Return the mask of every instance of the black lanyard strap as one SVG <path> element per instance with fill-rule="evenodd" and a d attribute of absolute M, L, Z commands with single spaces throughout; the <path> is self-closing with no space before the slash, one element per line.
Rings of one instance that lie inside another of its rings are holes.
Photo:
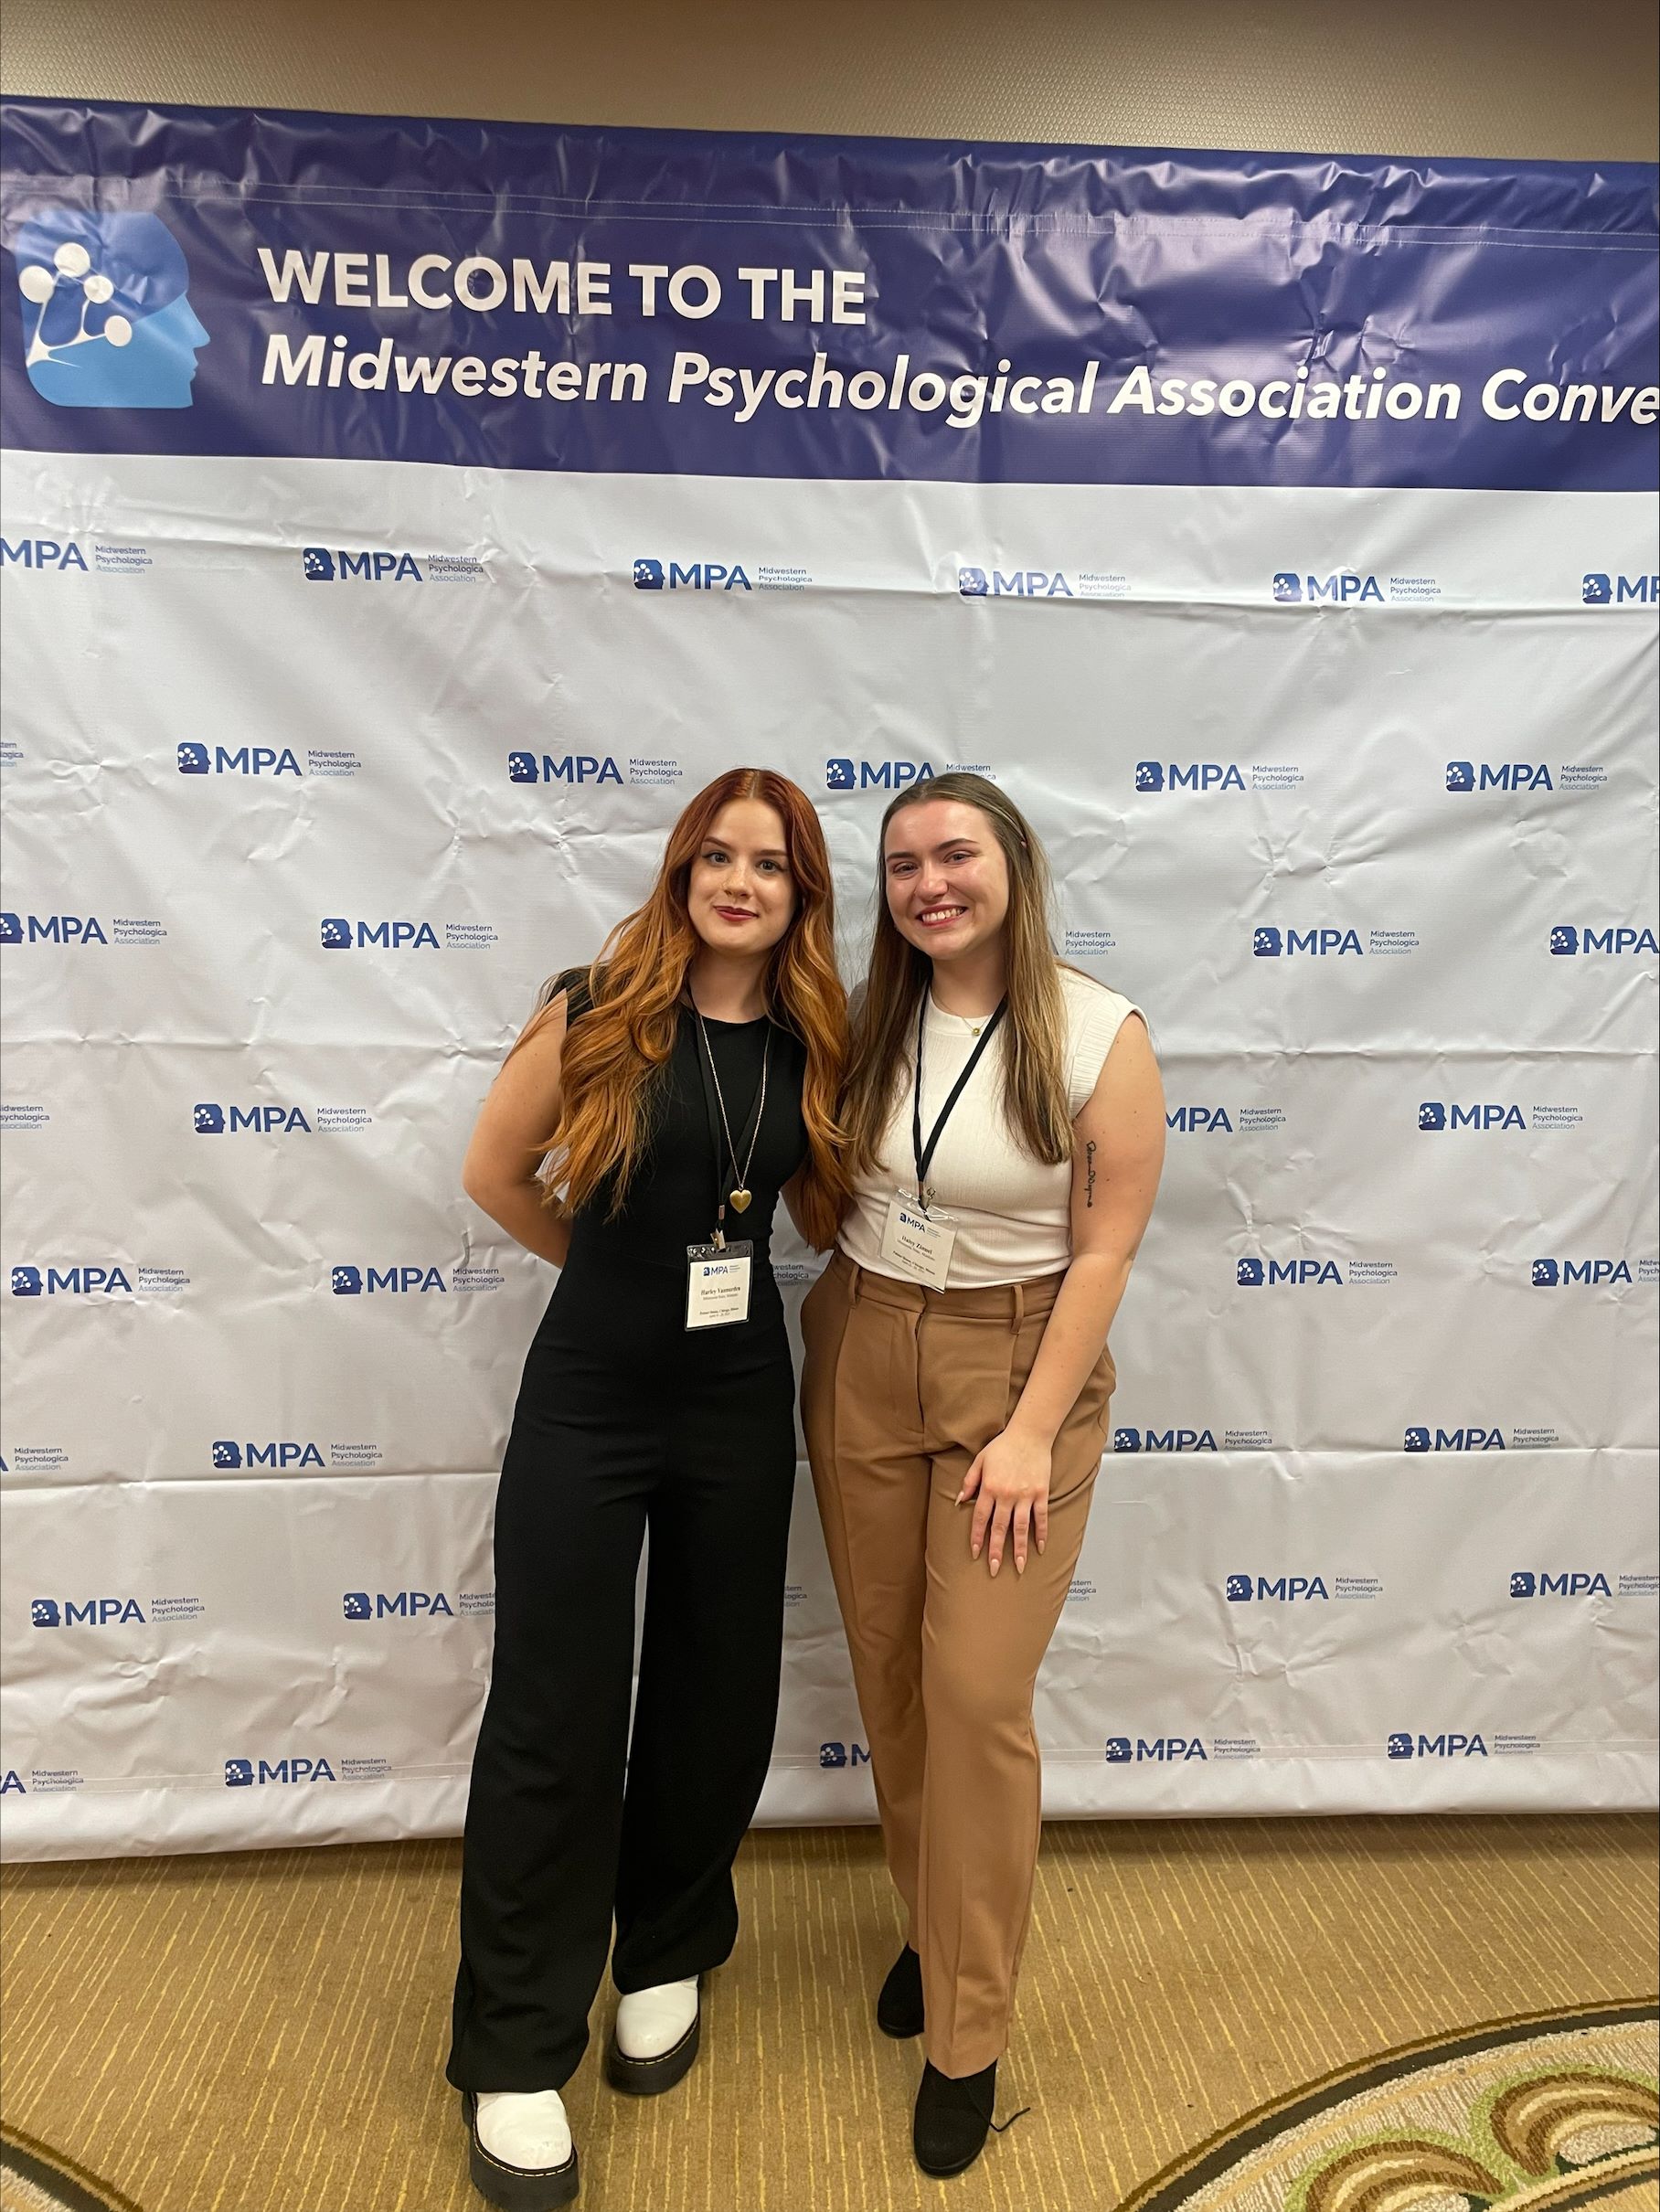
<path fill-rule="evenodd" d="M 987 1021 L 968 1060 L 949 1094 L 924 1146 L 921 1126 L 922 1042 L 930 994 L 925 988 L 920 1000 L 917 1030 L 912 1123 L 917 1201 L 926 1209 L 925 1180 L 940 1138 L 953 1110 L 1004 1017 L 1008 1001 L 1004 997 Z"/>

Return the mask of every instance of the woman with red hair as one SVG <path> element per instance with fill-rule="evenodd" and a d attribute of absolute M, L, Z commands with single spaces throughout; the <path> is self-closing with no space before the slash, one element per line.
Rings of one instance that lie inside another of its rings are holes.
<path fill-rule="evenodd" d="M 448 2078 L 464 2095 L 474 2185 L 506 2212 L 545 2212 L 576 2196 L 579 2166 L 559 2091 L 580 2060 L 615 1919 L 612 1977 L 622 1996 L 605 2064 L 613 2086 L 641 2094 L 670 2088 L 697 2055 L 699 1977 L 729 1955 L 738 1927 L 730 1866 L 764 1781 L 777 1712 L 786 1544 L 795 1473 L 794 1375 L 768 1246 L 779 1196 L 810 1243 L 828 1247 L 847 1194 L 834 1111 L 845 1053 L 846 1005 L 835 962 L 830 867 L 817 814 L 798 787 L 768 770 L 732 770 L 699 793 L 674 826 L 653 891 L 588 967 L 555 977 L 485 1099 L 463 1171 L 466 1191 L 517 1240 L 561 1271 L 524 1369 L 495 1514 L 496 1611 L 493 1677 L 474 1763 L 463 1855 L 460 1962 Z M 646 1531 L 651 1538 L 637 1697 L 630 1736 L 636 1572 Z"/>

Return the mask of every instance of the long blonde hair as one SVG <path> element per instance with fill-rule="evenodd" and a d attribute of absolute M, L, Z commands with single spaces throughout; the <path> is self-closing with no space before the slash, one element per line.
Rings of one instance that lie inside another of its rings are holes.
<path fill-rule="evenodd" d="M 994 782 L 969 771 L 951 771 L 903 791 L 885 810 L 878 844 L 876 923 L 863 998 L 856 1011 L 839 1117 L 847 1131 L 850 1171 L 855 1176 L 874 1167 L 915 1034 L 920 1001 L 932 972 L 930 958 L 900 935 L 887 904 L 885 870 L 886 834 L 896 815 L 908 807 L 943 799 L 972 805 L 987 818 L 1007 862 L 1010 900 L 1005 924 L 1008 1007 L 1002 1028 L 1004 1058 L 1003 1111 L 1010 1133 L 1031 1158 L 1052 1166 L 1072 1157 L 1073 1141 L 1065 1062 L 1066 1026 L 1057 957 L 1049 935 L 1050 877 L 1043 849 L 1020 811 Z"/>
<path fill-rule="evenodd" d="M 801 788 L 771 770 L 740 769 L 725 772 L 691 801 L 671 830 L 656 880 L 644 904 L 617 926 L 585 976 L 592 1010 L 570 1026 L 561 1054 L 560 1113 L 545 1146 L 554 1161 L 546 1199 L 567 1213 L 595 1196 L 610 1179 L 610 1213 L 619 1211 L 645 1144 L 656 1084 L 675 1046 L 684 978 L 700 942 L 686 909 L 691 867 L 713 822 L 732 801 L 760 800 L 781 816 L 797 901 L 792 921 L 771 953 L 763 985 L 769 1016 L 802 1041 L 806 1058 L 801 1109 L 809 1145 L 799 1205 L 809 1240 L 822 1250 L 832 1244 L 849 1188 L 835 1103 L 846 1050 L 846 997 L 835 962 L 833 890 L 828 856 L 817 814 Z"/>

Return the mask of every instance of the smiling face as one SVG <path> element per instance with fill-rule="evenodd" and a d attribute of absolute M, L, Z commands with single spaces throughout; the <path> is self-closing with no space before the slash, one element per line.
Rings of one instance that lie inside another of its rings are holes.
<path fill-rule="evenodd" d="M 783 938 L 797 910 L 797 892 L 789 860 L 785 825 L 777 809 L 761 800 L 734 800 L 722 808 L 697 849 L 689 872 L 686 899 L 689 920 L 701 941 L 718 952 L 740 954 L 766 953 Z"/>
<path fill-rule="evenodd" d="M 936 961 L 950 961 L 983 948 L 1002 931 L 1009 908 L 1008 864 L 991 821 L 976 805 L 940 798 L 900 808 L 888 825 L 883 856 L 884 886 L 889 914 L 901 936 Z"/>

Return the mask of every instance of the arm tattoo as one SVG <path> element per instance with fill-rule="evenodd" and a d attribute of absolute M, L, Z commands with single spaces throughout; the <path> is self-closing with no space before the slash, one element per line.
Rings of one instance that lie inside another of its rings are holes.
<path fill-rule="evenodd" d="M 1095 1156 L 1097 1146 L 1095 1141 L 1086 1141 L 1086 1177 L 1085 1204 L 1087 1208 L 1093 1208 L 1096 1177 Z"/>

